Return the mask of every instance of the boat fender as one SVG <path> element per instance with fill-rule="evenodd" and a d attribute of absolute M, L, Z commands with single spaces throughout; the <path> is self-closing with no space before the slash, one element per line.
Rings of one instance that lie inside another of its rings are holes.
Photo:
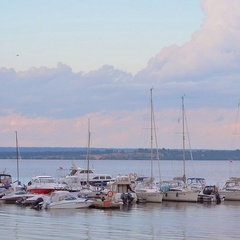
<path fill-rule="evenodd" d="M 107 195 L 109 198 L 113 197 L 114 193 L 113 191 L 109 191 L 108 190 Z"/>
<path fill-rule="evenodd" d="M 178 191 L 176 194 L 176 197 L 178 197 Z"/>

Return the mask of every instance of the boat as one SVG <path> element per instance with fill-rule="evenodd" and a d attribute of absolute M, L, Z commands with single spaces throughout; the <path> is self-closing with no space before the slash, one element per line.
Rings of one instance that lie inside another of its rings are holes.
<path fill-rule="evenodd" d="M 52 192 L 49 199 L 42 204 L 43 208 L 50 209 L 77 209 L 86 208 L 90 207 L 93 203 L 93 200 L 91 200 L 87 198 L 79 198 L 75 196 L 71 193 L 67 191 L 55 191 L 53 192 Z"/>
<path fill-rule="evenodd" d="M 232 177 L 226 181 L 223 187 L 219 190 L 219 194 L 224 195 L 226 201 L 240 201 L 240 178 L 234 177 Z"/>
<path fill-rule="evenodd" d="M 4 173 L 0 174 L 0 194 L 1 200 L 2 200 L 6 203 L 15 203 L 16 200 L 20 199 L 22 194 L 26 194 L 24 187 L 21 183 L 19 179 L 19 163 L 20 155 L 18 143 L 18 138 L 17 131 L 15 131 L 16 150 L 17 176 L 17 180 L 13 182 L 12 181 L 12 177 L 10 174 L 6 174 Z"/>
<path fill-rule="evenodd" d="M 191 186 L 188 186 L 187 182 L 186 173 L 186 165 L 185 160 L 186 162 L 185 155 L 185 116 L 184 101 L 184 97 L 182 97 L 182 130 L 183 158 L 183 176 L 181 177 L 177 177 L 170 181 L 168 181 L 162 182 L 162 187 L 161 187 L 164 192 L 163 199 L 163 201 L 171 201 L 192 202 L 196 202 L 198 201 L 198 197 L 199 191 L 198 189 L 191 188 Z"/>
<path fill-rule="evenodd" d="M 153 181 L 155 180 L 153 176 L 153 127 L 156 131 L 155 124 L 153 105 L 152 94 L 152 92 L 153 88 L 150 89 L 151 97 L 151 137 L 150 135 L 151 143 L 151 160 L 150 158 L 151 164 L 150 176 L 149 178 L 145 178 L 137 184 L 134 190 L 137 195 L 138 201 L 141 202 L 147 202 L 162 203 L 163 193 L 160 189 L 159 185 L 158 185 Z M 157 142 L 156 136 L 156 132 L 155 130 L 155 139 Z M 158 152 L 158 148 L 157 151 L 157 157 L 159 156 Z M 159 162 L 159 157 L 158 160 Z"/>
<path fill-rule="evenodd" d="M 88 188 L 91 186 L 98 187 L 102 187 L 106 186 L 108 182 L 109 182 L 115 179 L 109 174 L 101 174 L 97 173 L 92 169 L 90 169 L 90 140 L 91 136 L 90 127 L 90 118 L 88 121 L 88 142 L 86 158 L 87 164 L 87 169 L 78 167 L 74 164 L 73 163 L 70 169 L 70 171 L 67 175 L 60 177 L 59 181 L 67 184 L 69 190 L 72 191 L 79 191 L 83 189 L 84 188 Z M 60 172 L 64 172 L 64 168 L 63 170 L 61 167 Z"/>
<path fill-rule="evenodd" d="M 60 183 L 57 182 L 56 179 L 51 176 L 44 175 L 40 175 L 40 176 L 33 177 L 31 181 L 28 183 L 27 190 L 26 188 L 27 193 L 40 194 L 49 194 L 54 191 L 59 190 L 65 190 L 66 188 L 66 184 Z"/>
<path fill-rule="evenodd" d="M 225 197 L 224 195 L 220 195 L 220 193 L 218 191 L 218 187 L 214 185 L 206 185 L 203 190 L 198 194 L 198 201 L 202 203 L 205 202 L 210 202 L 210 203 L 214 202 L 218 204 L 224 201 Z"/>
<path fill-rule="evenodd" d="M 0 173 L 0 198 L 4 196 L 4 195 L 9 193 L 13 191 L 12 178 L 13 177 L 9 174 L 4 173 Z"/>
<path fill-rule="evenodd" d="M 191 187 L 192 189 L 196 189 L 197 190 L 202 191 L 206 185 L 206 181 L 205 178 L 199 177 L 191 177 L 187 179 L 187 185 Z"/>
<path fill-rule="evenodd" d="M 96 173 L 95 170 L 91 169 L 87 169 L 79 167 L 73 164 L 71 168 L 70 169 L 69 173 L 64 176 L 60 177 L 59 182 L 63 183 L 67 183 L 68 187 L 71 191 L 78 191 L 83 188 L 82 187 L 82 186 L 89 185 L 98 187 L 101 186 L 106 186 L 108 182 L 113 181 L 114 179 L 110 174 Z M 74 178 L 74 182 L 70 180 Z M 63 169 L 59 170 L 63 172 Z"/>
<path fill-rule="evenodd" d="M 94 208 L 105 209 L 120 209 L 123 204 L 123 202 L 119 201 L 116 200 L 113 193 L 111 195 L 111 192 L 107 192 L 109 193 L 105 195 L 101 194 L 102 195 L 98 198 L 93 199 L 93 204 L 90 206 Z"/>
<path fill-rule="evenodd" d="M 177 177 L 172 180 L 166 181 L 162 181 L 161 186 L 161 188 L 164 194 L 163 197 L 163 201 L 167 201 L 186 202 L 197 202 L 198 200 L 198 195 L 199 191 L 198 190 L 194 190 L 190 187 L 186 185 L 185 180 L 184 182 L 185 179 L 181 177 Z"/>
<path fill-rule="evenodd" d="M 18 191 L 13 191 L 7 194 L 6 194 L 0 198 L 0 200 L 6 204 L 14 204 L 23 199 L 23 198 L 26 199 L 34 196 L 33 194 L 29 194 L 24 190 L 20 190 Z"/>
<path fill-rule="evenodd" d="M 49 195 L 41 194 L 30 194 L 32 195 L 27 197 L 24 195 L 23 194 L 22 198 L 16 201 L 16 204 L 22 206 L 31 206 L 31 208 L 35 208 L 39 209 L 41 208 L 40 205 L 44 203 L 43 202 L 48 200 L 50 196 Z"/>
<path fill-rule="evenodd" d="M 129 176 L 130 175 L 118 175 L 115 179 L 114 181 L 110 182 L 104 190 L 105 194 L 109 197 L 114 197 L 115 201 L 117 202 L 121 202 L 126 205 L 136 203 L 138 199 L 136 194 L 131 185 L 132 184 L 131 179 Z"/>

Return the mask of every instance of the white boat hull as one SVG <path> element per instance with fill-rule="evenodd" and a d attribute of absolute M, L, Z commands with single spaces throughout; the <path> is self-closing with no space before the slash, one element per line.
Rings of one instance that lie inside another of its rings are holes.
<path fill-rule="evenodd" d="M 223 191 L 225 190 L 221 191 L 220 189 L 219 193 L 220 195 L 224 195 L 225 197 L 225 201 L 240 201 L 240 191 L 227 191 L 229 190 Z"/>
<path fill-rule="evenodd" d="M 163 201 L 169 201 L 186 202 L 197 202 L 198 200 L 198 192 L 192 191 L 169 191 L 165 193 L 164 193 L 163 197 Z"/>
<path fill-rule="evenodd" d="M 93 201 L 85 201 L 73 200 L 69 201 L 65 200 L 67 201 L 56 202 L 58 203 L 52 203 L 48 205 L 47 206 L 48 209 L 77 209 L 86 208 L 90 207 L 93 203 Z"/>
<path fill-rule="evenodd" d="M 163 199 L 163 193 L 159 192 L 151 192 L 145 191 L 147 192 L 136 192 L 138 201 L 141 202 L 146 202 L 161 203 Z"/>

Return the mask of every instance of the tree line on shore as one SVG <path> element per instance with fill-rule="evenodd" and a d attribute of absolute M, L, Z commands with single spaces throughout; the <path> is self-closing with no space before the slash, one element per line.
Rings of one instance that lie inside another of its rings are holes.
<path fill-rule="evenodd" d="M 56 148 L 46 147 L 38 148 L 24 147 L 19 149 L 21 159 L 64 159 L 75 160 L 73 159 L 85 160 L 87 157 L 87 148 Z M 129 149 L 105 148 L 92 148 L 90 151 L 90 159 L 93 160 L 148 160 L 151 156 L 151 150 L 146 148 Z M 233 161 L 240 160 L 240 150 L 199 150 L 185 150 L 185 156 L 186 160 L 226 160 Z M 183 151 L 180 149 L 167 149 L 163 148 L 158 150 L 160 160 L 183 160 Z M 0 147 L 0 159 L 12 159 L 17 158 L 16 148 L 10 147 Z M 155 149 L 152 154 L 153 159 L 157 159 L 157 154 Z"/>

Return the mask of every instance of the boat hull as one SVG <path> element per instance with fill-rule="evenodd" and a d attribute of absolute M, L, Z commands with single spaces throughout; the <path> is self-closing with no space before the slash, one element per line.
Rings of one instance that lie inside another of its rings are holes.
<path fill-rule="evenodd" d="M 28 194 L 24 193 L 26 194 L 12 194 L 6 195 L 1 198 L 1 201 L 5 203 L 6 204 L 14 204 L 18 201 L 22 200 L 23 198 L 25 199 L 30 198 L 34 196 L 33 194 Z"/>
<path fill-rule="evenodd" d="M 84 201 L 73 200 L 69 201 L 63 201 L 55 203 L 52 203 L 47 206 L 48 209 L 77 209 L 86 208 L 90 207 L 93 203 L 93 201 Z"/>
<path fill-rule="evenodd" d="M 90 207 L 104 209 L 120 209 L 120 207 L 124 204 L 121 202 L 117 202 L 110 200 L 105 200 L 97 199 L 92 203 L 94 204 Z"/>
<path fill-rule="evenodd" d="M 163 193 L 159 192 L 149 192 L 145 191 L 147 192 L 136 192 L 137 196 L 138 202 L 148 202 L 157 203 L 161 203 L 163 199 Z"/>
<path fill-rule="evenodd" d="M 197 202 L 198 200 L 198 192 L 192 191 L 193 192 L 189 191 L 186 192 L 182 191 L 169 191 L 165 193 L 164 193 L 163 197 L 163 201 L 168 201 L 185 202 Z"/>
<path fill-rule="evenodd" d="M 225 197 L 225 201 L 240 201 L 240 191 L 231 191 L 225 190 L 227 191 L 219 191 L 220 196 L 221 195 L 224 195 Z"/>
<path fill-rule="evenodd" d="M 31 188 L 33 189 L 29 189 L 28 188 L 27 193 L 36 194 L 43 194 L 47 195 L 53 192 L 54 190 L 55 192 L 55 189 L 49 188 Z"/>

